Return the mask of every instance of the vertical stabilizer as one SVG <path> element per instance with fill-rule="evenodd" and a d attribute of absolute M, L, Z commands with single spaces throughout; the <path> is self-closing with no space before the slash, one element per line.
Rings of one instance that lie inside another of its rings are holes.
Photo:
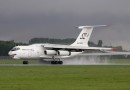
<path fill-rule="evenodd" d="M 76 40 L 73 44 L 70 45 L 72 46 L 86 46 L 84 47 L 88 46 L 88 42 L 92 33 L 94 27 L 98 27 L 105 26 L 107 25 L 96 25 L 94 26 L 80 26 L 77 28 L 81 29 L 82 29 L 82 30 Z"/>

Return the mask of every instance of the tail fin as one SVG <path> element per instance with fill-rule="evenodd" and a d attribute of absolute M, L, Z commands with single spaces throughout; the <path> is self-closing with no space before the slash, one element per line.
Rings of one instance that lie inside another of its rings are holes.
<path fill-rule="evenodd" d="M 94 27 L 98 27 L 105 26 L 107 25 L 96 25 L 94 26 L 80 26 L 77 28 L 81 29 L 82 29 L 82 30 L 76 40 L 73 44 L 70 45 L 72 46 L 88 46 L 88 42 L 92 33 Z"/>

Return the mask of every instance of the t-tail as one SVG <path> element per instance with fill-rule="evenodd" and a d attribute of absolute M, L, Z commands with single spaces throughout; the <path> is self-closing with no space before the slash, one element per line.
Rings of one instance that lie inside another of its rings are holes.
<path fill-rule="evenodd" d="M 88 42 L 92 33 L 93 29 L 96 27 L 102 27 L 107 25 L 95 25 L 93 26 L 80 26 L 77 28 L 81 29 L 82 29 L 82 30 L 76 40 L 73 44 L 70 45 L 73 46 L 85 46 L 86 47 L 87 46 L 88 48 Z"/>

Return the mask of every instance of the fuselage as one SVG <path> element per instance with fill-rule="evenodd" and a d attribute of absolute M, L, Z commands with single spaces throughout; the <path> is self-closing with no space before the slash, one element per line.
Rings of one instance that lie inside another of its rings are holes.
<path fill-rule="evenodd" d="M 49 50 L 43 47 L 45 44 L 32 44 L 34 45 L 22 46 L 16 46 L 11 50 L 9 52 L 9 56 L 10 56 L 15 59 L 45 59 L 60 58 L 58 59 L 62 58 L 66 58 L 71 57 L 77 55 L 81 53 L 83 53 L 83 51 L 79 51 L 79 52 L 72 51 L 71 53 L 68 51 L 66 51 L 62 50 L 63 53 L 60 55 L 59 56 L 58 51 L 54 50 Z M 61 50 L 60 51 L 61 53 Z M 68 52 L 70 53 L 67 53 Z"/>

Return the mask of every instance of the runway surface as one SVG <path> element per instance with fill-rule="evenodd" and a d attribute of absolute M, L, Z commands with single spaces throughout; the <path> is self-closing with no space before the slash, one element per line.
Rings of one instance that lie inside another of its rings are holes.
<path fill-rule="evenodd" d="M 63 61 L 63 65 L 130 65 L 130 59 L 111 59 L 107 58 L 93 57 L 82 57 L 84 56 L 80 57 L 79 56 L 75 57 L 66 59 L 60 59 Z M 29 60 L 29 64 L 25 65 L 22 64 L 22 60 L 12 60 L 8 59 L 10 60 L 0 60 L 0 66 L 44 66 L 48 65 L 47 66 L 51 65 L 50 62 L 45 61 L 41 60 Z"/>

